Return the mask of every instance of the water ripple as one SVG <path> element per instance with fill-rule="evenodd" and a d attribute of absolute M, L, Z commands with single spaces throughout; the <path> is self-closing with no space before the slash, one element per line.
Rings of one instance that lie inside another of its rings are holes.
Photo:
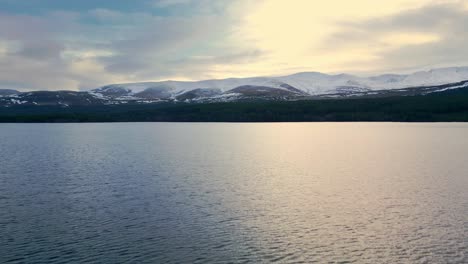
<path fill-rule="evenodd" d="M 345 263 L 468 263 L 468 137 L 468 125 L 459 124 L 362 124 L 66 124 L 0 125 L 0 263 Z"/>

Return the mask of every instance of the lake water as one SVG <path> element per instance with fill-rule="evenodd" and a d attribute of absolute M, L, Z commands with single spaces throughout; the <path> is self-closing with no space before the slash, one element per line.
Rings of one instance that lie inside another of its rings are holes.
<path fill-rule="evenodd" d="M 266 262 L 297 263 L 325 262 L 340 263 L 468 263 L 468 124 L 329 123 L 229 124 L 147 123 L 110 124 L 0 124 L 0 263 L 262 263 Z"/>

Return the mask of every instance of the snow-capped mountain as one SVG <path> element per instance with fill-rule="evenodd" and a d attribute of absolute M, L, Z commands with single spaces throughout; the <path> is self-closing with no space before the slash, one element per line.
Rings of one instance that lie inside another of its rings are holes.
<path fill-rule="evenodd" d="M 367 77 L 362 77 L 346 74 L 331 75 L 315 72 L 305 72 L 286 76 L 270 77 L 236 78 L 190 82 L 172 81 L 133 83 L 108 85 L 88 91 L 77 92 L 73 91 L 47 91 L 21 92 L 13 90 L 0 90 L 0 106 L 31 105 L 56 105 L 66 107 L 74 105 L 89 105 L 138 104 L 164 102 L 222 102 L 257 99 L 272 100 L 289 100 L 335 98 L 362 97 L 408 96 L 423 95 L 457 89 L 468 89 L 468 67 L 454 67 L 423 71 L 407 75 L 389 74 Z"/>
<path fill-rule="evenodd" d="M 140 93 L 141 98 L 153 99 L 156 98 L 177 98 L 177 96 L 196 90 L 209 91 L 204 96 L 211 96 L 234 93 L 234 89 L 241 87 L 249 87 L 252 91 L 261 87 L 286 91 L 292 94 L 304 94 L 312 96 L 331 94 L 350 93 L 380 90 L 397 89 L 425 86 L 433 86 L 440 85 L 468 80 L 468 67 L 451 67 L 418 72 L 406 75 L 389 74 L 367 77 L 362 77 L 346 74 L 331 75 L 315 72 L 305 72 L 286 76 L 272 77 L 236 78 L 214 80 L 194 81 L 195 82 L 173 81 L 151 82 L 119 84 L 110 85 L 90 91 L 95 94 L 114 97 L 125 96 L 138 96 Z"/>

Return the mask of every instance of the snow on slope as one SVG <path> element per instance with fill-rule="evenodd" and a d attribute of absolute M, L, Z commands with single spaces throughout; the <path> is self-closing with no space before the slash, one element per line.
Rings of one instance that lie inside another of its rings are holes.
<path fill-rule="evenodd" d="M 333 93 L 340 90 L 340 88 L 359 88 L 363 90 L 374 90 L 397 89 L 424 86 L 440 85 L 458 82 L 468 80 L 468 67 L 454 67 L 452 68 L 445 68 L 426 71 L 422 71 L 407 75 L 387 74 L 369 77 L 360 77 L 346 74 L 332 75 L 317 73 L 300 73 L 288 76 L 280 77 L 276 78 L 292 86 L 314 95 Z"/>
<path fill-rule="evenodd" d="M 208 80 L 192 82 L 170 81 L 120 84 L 107 86 L 122 88 L 131 90 L 133 94 L 144 91 L 149 88 L 162 88 L 167 90 L 174 94 L 178 94 L 196 89 L 220 89 L 223 93 L 240 86 L 259 86 L 283 89 L 288 85 L 312 95 L 330 94 L 340 92 L 347 89 L 356 91 L 392 89 L 397 89 L 422 86 L 439 85 L 458 82 L 468 80 L 468 67 L 453 67 L 451 68 L 444 68 L 427 71 L 422 71 L 407 75 L 388 74 L 369 77 L 361 77 L 345 74 L 331 75 L 315 72 L 305 72 L 286 76 L 272 77 L 236 78 L 214 80 Z"/>
<path fill-rule="evenodd" d="M 335 75 L 331 75 L 314 72 L 305 72 L 281 77 L 276 77 L 276 79 L 286 83 L 296 88 L 308 93 L 312 95 L 317 95 L 330 93 L 334 93 L 344 87 L 352 88 L 371 89 L 361 80 L 362 78 L 356 76 L 344 74 Z"/>
<path fill-rule="evenodd" d="M 154 82 L 132 83 L 121 84 L 111 85 L 113 87 L 119 87 L 129 89 L 136 93 L 141 92 L 149 88 L 164 88 L 173 90 L 173 92 L 179 93 L 185 91 L 190 91 L 196 89 L 219 89 L 224 92 L 240 86 L 248 85 L 259 86 L 266 86 L 276 88 L 281 88 L 280 86 L 282 83 L 278 81 L 273 78 L 267 77 L 255 77 L 253 78 L 235 78 L 215 80 L 208 80 L 191 82 L 183 81 L 170 81 Z"/>
<path fill-rule="evenodd" d="M 410 87 L 419 86 L 438 85 L 457 82 L 461 81 L 468 80 L 468 67 L 453 67 L 451 68 L 445 68 L 426 71 L 422 71 L 414 73 L 408 76 L 404 79 L 404 84 Z"/>

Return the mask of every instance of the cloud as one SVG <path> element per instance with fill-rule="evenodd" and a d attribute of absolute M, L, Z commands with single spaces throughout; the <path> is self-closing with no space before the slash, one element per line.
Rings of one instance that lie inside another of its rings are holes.
<path fill-rule="evenodd" d="M 364 0 L 346 1 L 336 0 L 320 1 L 298 0 L 287 1 L 279 0 L 260 0 L 250 7 L 236 33 L 238 38 L 250 43 L 265 54 L 261 61 L 244 65 L 236 65 L 237 72 L 256 74 L 285 74 L 300 71 L 316 71 L 336 73 L 346 72 L 361 73 L 405 70 L 410 67 L 414 69 L 430 65 L 435 68 L 440 65 L 467 64 L 467 60 L 462 57 L 456 62 L 450 59 L 450 53 L 444 58 L 444 53 L 438 53 L 438 57 L 410 56 L 410 52 L 406 53 L 406 61 L 397 61 L 391 52 L 408 48 L 427 47 L 429 53 L 431 48 L 444 50 L 435 44 L 446 43 L 448 39 L 456 39 L 461 46 L 465 43 L 464 36 L 454 36 L 457 27 L 466 28 L 466 24 L 463 20 L 466 16 L 466 1 L 450 0 L 402 0 L 386 1 Z M 465 52 L 457 48 L 460 55 Z M 451 29 L 450 24 L 457 24 Z"/>
<path fill-rule="evenodd" d="M 343 21 L 339 23 L 341 29 L 325 39 L 321 49 L 326 50 L 332 49 L 338 51 L 347 50 L 366 49 L 368 54 L 373 54 L 374 59 L 367 62 L 356 61 L 355 64 L 362 63 L 365 68 L 373 68 L 380 71 L 392 69 L 398 70 L 409 69 L 417 69 L 431 67 L 454 65 L 468 65 L 468 52 L 466 48 L 468 44 L 468 8 L 464 8 L 463 1 L 452 2 L 440 3 L 424 6 L 420 8 L 409 10 L 393 15 L 353 22 Z"/>
<path fill-rule="evenodd" d="M 192 0 L 157 0 L 153 2 L 154 7 L 160 8 L 164 8 L 176 5 L 179 5 L 188 4 L 192 2 Z"/>
<path fill-rule="evenodd" d="M 212 70 L 218 63 L 231 63 L 247 57 L 253 57 L 258 54 L 243 46 L 233 45 L 229 41 L 230 28 L 233 18 L 224 14 L 208 14 L 187 16 L 160 16 L 145 12 L 126 13 L 107 9 L 95 9 L 84 13 L 60 12 L 53 12 L 40 16 L 10 15 L 0 14 L 0 43 L 15 43 L 1 45 L 0 76 L 0 88 L 13 88 L 29 90 L 88 89 L 109 83 L 139 81 L 159 80 L 171 78 L 198 79 L 205 77 L 215 77 Z"/>

